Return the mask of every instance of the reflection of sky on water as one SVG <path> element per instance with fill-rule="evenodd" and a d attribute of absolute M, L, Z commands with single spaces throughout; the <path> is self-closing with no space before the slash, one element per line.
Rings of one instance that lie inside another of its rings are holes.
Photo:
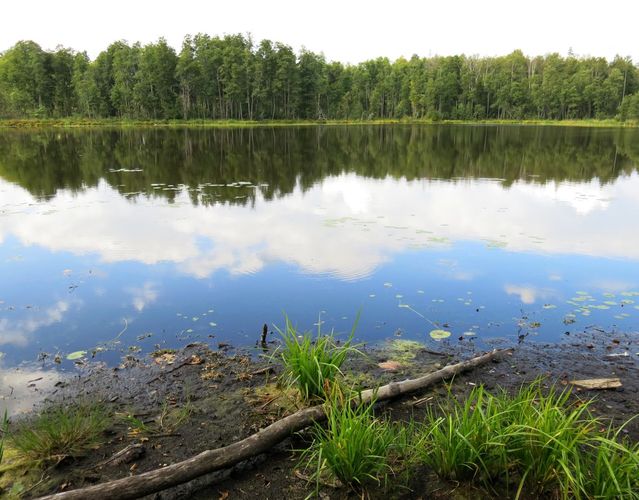
<path fill-rule="evenodd" d="M 18 367 L 6 368 L 0 356 L 0 415 L 4 415 L 5 410 L 11 415 L 30 411 L 34 405 L 42 401 L 53 390 L 55 386 L 63 377 L 60 373 L 37 366 L 23 364 Z"/>
<path fill-rule="evenodd" d="M 149 350 L 156 344 L 180 345 L 189 340 L 253 344 L 263 322 L 281 324 L 284 310 L 303 328 L 311 327 L 322 310 L 323 327 L 345 332 L 361 307 L 360 337 L 368 339 L 384 338 L 401 329 L 407 337 L 426 339 L 431 323 L 447 323 L 456 338 L 469 330 L 481 338 L 527 334 L 556 340 L 563 332 L 596 323 L 608 328 L 637 328 L 639 298 L 630 293 L 639 289 L 639 232 L 632 230 L 639 214 L 639 176 L 622 177 L 601 187 L 597 181 L 540 185 L 516 181 L 509 189 L 492 180 L 377 180 L 346 174 L 325 179 L 304 192 L 300 191 L 267 202 L 258 195 L 254 207 L 234 205 L 194 206 L 185 191 L 173 202 L 140 196 L 128 200 L 104 183 L 75 194 L 62 190 L 49 201 L 37 201 L 22 188 L 0 180 L 0 350 L 6 352 L 8 364 L 34 358 L 39 350 L 63 353 L 100 346 L 117 336 L 125 318 L 130 325 L 117 346 L 124 351 Z M 568 304 L 578 291 L 585 290 L 591 298 Z M 607 309 L 587 308 L 605 302 L 617 302 Z M 101 358 L 116 362 L 116 353 L 100 353 Z M 567 314 L 575 314 L 575 323 L 563 324 Z"/>

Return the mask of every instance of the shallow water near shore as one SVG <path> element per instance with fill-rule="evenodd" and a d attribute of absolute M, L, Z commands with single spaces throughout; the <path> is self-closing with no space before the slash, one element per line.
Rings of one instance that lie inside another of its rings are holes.
<path fill-rule="evenodd" d="M 68 369 L 78 360 L 93 358 L 115 366 L 125 354 L 147 353 L 159 347 L 178 347 L 193 341 L 251 346 L 258 340 L 262 325 L 282 326 L 285 312 L 299 328 L 348 333 L 360 311 L 357 338 L 368 343 L 401 336 L 440 348 L 443 343 L 489 344 L 495 339 L 512 343 L 529 340 L 553 342 L 596 325 L 607 333 L 639 329 L 639 130 L 560 127 L 392 125 L 385 126 L 234 129 L 152 129 L 0 131 L 0 377 L 7 377 L 19 363 L 39 360 Z M 451 332 L 443 341 L 432 338 L 432 330 Z"/>

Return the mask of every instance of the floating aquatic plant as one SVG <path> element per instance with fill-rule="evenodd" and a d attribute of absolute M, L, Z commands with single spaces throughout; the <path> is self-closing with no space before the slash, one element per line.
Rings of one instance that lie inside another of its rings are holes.
<path fill-rule="evenodd" d="M 432 330 L 429 334 L 432 339 L 436 340 L 441 340 L 447 338 L 451 336 L 451 332 L 441 329 L 436 329 Z"/>

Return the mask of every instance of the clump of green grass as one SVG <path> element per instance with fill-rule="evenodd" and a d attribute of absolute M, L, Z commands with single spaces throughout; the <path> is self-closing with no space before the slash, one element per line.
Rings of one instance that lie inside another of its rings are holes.
<path fill-rule="evenodd" d="M 619 438 L 620 429 L 615 431 L 610 430 L 603 436 L 595 438 L 587 455 L 587 459 L 583 467 L 579 467 L 576 480 L 579 485 L 580 496 L 587 498 L 605 499 L 614 498 L 629 498 L 639 499 L 639 443 L 631 444 Z"/>
<path fill-rule="evenodd" d="M 110 421 L 106 411 L 101 405 L 87 404 L 79 404 L 67 407 L 59 406 L 48 410 L 21 424 L 11 436 L 12 445 L 20 455 L 27 459 L 37 463 L 59 462 L 65 458 L 79 456 L 96 447 L 102 442 L 103 433 Z"/>
<path fill-rule="evenodd" d="M 300 334 L 286 317 L 285 330 L 277 329 L 283 341 L 283 347 L 280 354 L 284 367 L 283 379 L 288 384 L 297 387 L 303 400 L 307 402 L 316 399 L 325 399 L 329 390 L 341 373 L 341 368 L 348 354 L 357 350 L 352 344 L 357 320 L 347 340 L 343 344 L 338 344 L 332 335 L 322 335 L 318 328 L 318 333 L 315 338 L 309 333 Z"/>
<path fill-rule="evenodd" d="M 591 401 L 570 403 L 570 390 L 559 390 L 554 386 L 544 391 L 540 379 L 529 386 L 521 389 L 513 398 L 503 391 L 495 395 L 486 392 L 481 386 L 473 389 L 465 402 L 459 402 L 451 397 L 447 405 L 442 405 L 437 413 L 430 411 L 417 435 L 415 450 L 418 460 L 432 468 L 441 477 L 457 480 L 479 480 L 491 487 L 501 483 L 508 490 L 515 489 L 515 497 L 519 498 L 524 490 L 543 496 L 558 498 L 639 498 L 639 445 L 632 446 L 619 440 L 619 430 L 610 429 L 605 435 L 601 433 L 602 421 L 589 412 Z"/>
<path fill-rule="evenodd" d="M 416 445 L 416 453 L 419 459 L 443 478 L 455 480 L 488 479 L 508 470 L 508 459 L 506 452 L 504 429 L 506 425 L 506 412 L 500 406 L 496 398 L 487 392 L 481 386 L 474 389 L 464 402 L 460 402 L 450 397 L 447 405 L 442 405 L 437 413 L 432 410 L 428 411 Z"/>
<path fill-rule="evenodd" d="M 504 395 L 501 399 L 502 404 L 510 413 L 510 425 L 507 430 L 508 434 L 508 452 L 521 474 L 519 492 L 525 484 L 539 493 L 559 492 L 562 498 L 572 498 L 579 495 L 579 490 L 577 476 L 584 465 L 583 448 L 589 444 L 594 437 L 597 429 L 601 427 L 601 422 L 589 412 L 590 401 L 584 402 L 574 405 L 569 404 L 570 391 L 566 389 L 559 391 L 553 386 L 544 395 L 540 382 L 536 382 L 511 399 Z"/>
<path fill-rule="evenodd" d="M 302 462 L 312 470 L 312 479 L 316 481 L 317 488 L 322 480 L 337 479 L 343 484 L 355 489 L 362 489 L 369 483 L 379 484 L 393 472 L 392 463 L 403 450 L 402 443 L 407 443 L 406 432 L 402 433 L 397 427 L 375 417 L 373 413 L 373 402 L 356 406 L 336 387 L 326 404 L 327 422 L 325 426 L 318 424 L 313 429 L 314 441 L 310 448 L 302 453 Z"/>

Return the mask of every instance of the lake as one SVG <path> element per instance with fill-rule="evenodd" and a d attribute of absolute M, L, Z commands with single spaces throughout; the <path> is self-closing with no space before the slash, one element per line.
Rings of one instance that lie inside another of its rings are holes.
<path fill-rule="evenodd" d="M 623 129 L 512 126 L 392 125 L 208 129 L 136 128 L 83 130 L 1 131 L 0 140 L 0 368 L 6 370 L 26 362 L 57 360 L 62 368 L 70 368 L 81 353 L 115 366 L 125 354 L 137 355 L 194 342 L 254 347 L 265 322 L 271 330 L 284 325 L 285 314 L 301 330 L 349 332 L 359 312 L 356 337 L 370 343 L 398 337 L 422 341 L 438 349 L 444 344 L 473 343 L 478 346 L 526 341 L 555 342 L 595 325 L 605 334 L 639 328 L 639 130 Z M 432 339 L 430 332 L 441 328 L 451 333 L 447 339 Z"/>

